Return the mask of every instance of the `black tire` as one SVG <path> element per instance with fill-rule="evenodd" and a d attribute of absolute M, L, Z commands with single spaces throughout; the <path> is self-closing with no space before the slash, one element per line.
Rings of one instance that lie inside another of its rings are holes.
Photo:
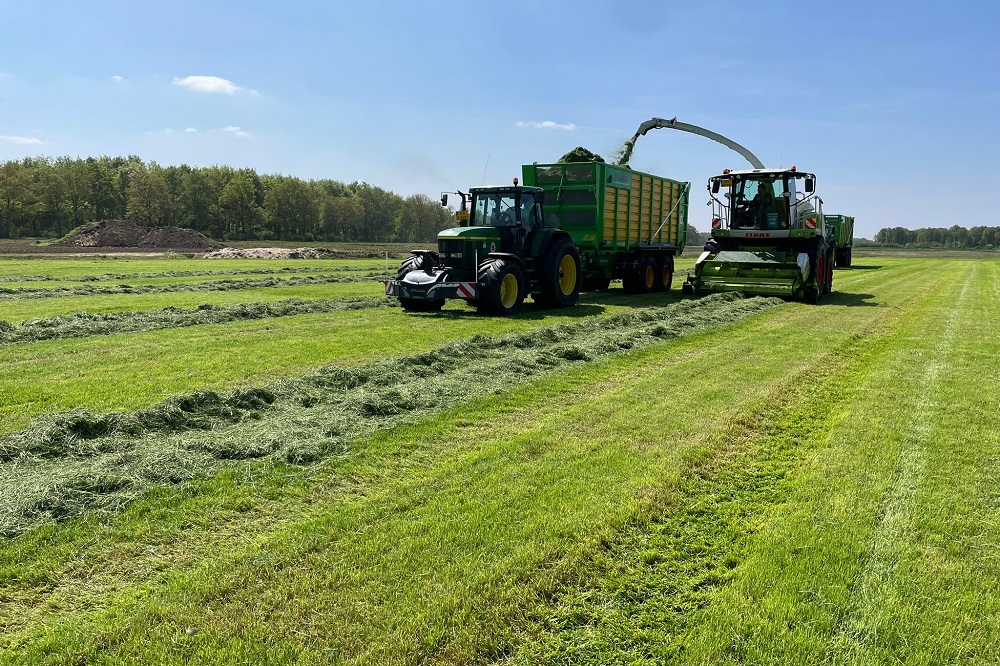
<path fill-rule="evenodd" d="M 576 304 L 582 286 L 582 272 L 579 252 L 574 243 L 568 238 L 563 237 L 555 240 L 550 248 L 541 259 L 538 266 L 539 287 L 540 292 L 536 301 L 545 308 L 565 308 Z"/>
<path fill-rule="evenodd" d="M 478 273 L 479 290 L 476 309 L 482 314 L 508 316 L 517 313 L 523 304 L 526 292 L 523 272 L 517 263 L 501 258 L 488 258 L 480 264 Z"/>
<path fill-rule="evenodd" d="M 583 278 L 581 289 L 583 291 L 605 291 L 609 288 L 611 280 L 603 275 L 598 276 L 589 276 Z"/>
<path fill-rule="evenodd" d="M 846 251 L 846 256 L 845 267 L 851 267 L 852 263 L 852 248 L 847 248 Z"/>
<path fill-rule="evenodd" d="M 397 280 L 401 280 L 409 273 L 415 270 L 423 270 L 436 266 L 438 262 L 438 255 L 434 252 L 428 253 L 412 254 L 404 260 L 397 271 Z"/>
<path fill-rule="evenodd" d="M 832 293 L 832 288 L 834 273 L 834 269 L 833 254 L 832 252 L 828 255 L 827 266 L 827 276 L 825 282 L 825 293 Z"/>
<path fill-rule="evenodd" d="M 622 277 L 623 287 L 626 293 L 633 294 L 646 294 L 653 290 L 655 284 L 656 272 L 655 262 L 649 255 L 635 254 L 626 259 Z"/>
<path fill-rule="evenodd" d="M 827 273 L 827 254 L 821 250 L 817 255 L 817 262 L 813 271 L 814 285 L 806 288 L 805 299 L 807 303 L 814 304 L 818 303 L 822 294 L 825 293 L 825 277 Z"/>
<path fill-rule="evenodd" d="M 674 258 L 670 255 L 658 257 L 655 262 L 655 274 L 654 291 L 668 291 L 671 289 L 674 270 Z"/>

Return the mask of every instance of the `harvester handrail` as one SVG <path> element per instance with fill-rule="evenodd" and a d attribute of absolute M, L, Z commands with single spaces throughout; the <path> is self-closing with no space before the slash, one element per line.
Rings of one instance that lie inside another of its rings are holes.
<path fill-rule="evenodd" d="M 685 184 L 679 196 L 670 210 L 664 218 L 659 227 L 650 235 L 649 243 L 652 244 L 654 238 L 659 234 L 663 227 L 673 214 L 680 204 L 685 194 L 689 191 L 691 183 L 686 181 Z"/>

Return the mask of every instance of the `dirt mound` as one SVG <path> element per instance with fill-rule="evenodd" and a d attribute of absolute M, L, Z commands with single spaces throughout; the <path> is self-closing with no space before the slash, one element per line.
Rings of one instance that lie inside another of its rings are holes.
<path fill-rule="evenodd" d="M 167 226 L 157 227 L 143 227 L 130 220 L 104 220 L 80 227 L 72 231 L 64 238 L 52 245 L 60 247 L 170 248 L 197 249 L 209 249 L 218 247 L 218 243 L 193 230 Z"/>
<path fill-rule="evenodd" d="M 255 259 L 322 259 L 340 256 L 336 251 L 320 248 L 283 248 L 275 247 L 253 248 L 238 248 L 226 247 L 203 255 L 207 259 L 242 259 L 246 258 Z"/>

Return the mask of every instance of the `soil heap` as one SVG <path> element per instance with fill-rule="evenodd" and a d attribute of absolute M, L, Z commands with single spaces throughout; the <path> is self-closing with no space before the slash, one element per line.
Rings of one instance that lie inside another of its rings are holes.
<path fill-rule="evenodd" d="M 205 259 L 226 259 L 241 258 L 264 259 L 320 259 L 331 258 L 340 256 L 336 251 L 320 248 L 281 248 L 275 247 L 253 248 L 241 248 L 225 247 L 203 255 Z"/>
<path fill-rule="evenodd" d="M 103 220 L 76 228 L 53 245 L 61 247 L 138 248 L 196 249 L 200 250 L 216 248 L 220 244 L 193 230 L 167 226 L 155 227 L 143 227 L 130 220 Z"/>

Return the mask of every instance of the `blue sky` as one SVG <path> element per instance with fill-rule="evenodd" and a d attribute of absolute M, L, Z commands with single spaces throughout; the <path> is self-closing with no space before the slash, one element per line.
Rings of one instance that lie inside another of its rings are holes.
<path fill-rule="evenodd" d="M 459 189 L 484 183 L 508 183 L 523 163 L 552 161 L 579 144 L 609 158 L 650 116 L 673 117 L 723 134 L 746 146 L 770 166 L 796 166 L 816 174 L 827 211 L 855 214 L 860 235 L 870 236 L 882 226 L 1000 225 L 995 201 L 1000 190 L 1000 0 L 774 3 L 616 0 L 612 2 L 295 2 L 64 2 L 0 2 L 5 37 L 0 42 L 0 160 L 36 155 L 136 155 L 165 164 L 250 166 L 261 172 L 372 183 L 405 195 Z M 662 129 L 639 140 L 630 164 L 638 169 L 694 183 L 691 223 L 703 230 L 709 226 L 704 181 L 722 169 L 748 166 L 736 153 L 700 137 Z"/>

